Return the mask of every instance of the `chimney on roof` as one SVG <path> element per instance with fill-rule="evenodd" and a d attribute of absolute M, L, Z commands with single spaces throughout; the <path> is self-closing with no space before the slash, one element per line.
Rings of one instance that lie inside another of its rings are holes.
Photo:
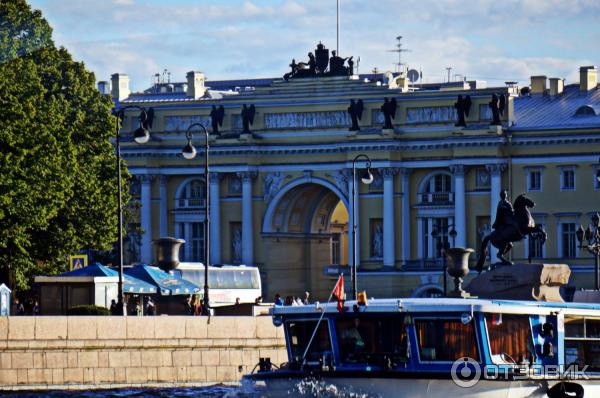
<path fill-rule="evenodd" d="M 129 84 L 129 77 L 125 74 L 116 73 L 111 76 L 112 89 L 111 93 L 114 100 L 120 101 L 128 97 L 130 93 Z"/>
<path fill-rule="evenodd" d="M 110 86 L 108 81 L 99 81 L 97 84 L 98 91 L 103 95 L 110 95 Z"/>
<path fill-rule="evenodd" d="M 580 92 L 586 92 L 596 88 L 597 84 L 597 76 L 598 72 L 596 66 L 581 66 L 580 69 Z"/>
<path fill-rule="evenodd" d="M 531 89 L 530 93 L 533 94 L 540 94 L 545 95 L 546 93 L 546 82 L 547 78 L 544 74 L 539 76 L 531 76 Z"/>
<path fill-rule="evenodd" d="M 564 79 L 562 78 L 550 78 L 549 80 L 550 84 L 549 95 L 554 96 L 562 94 L 562 93 L 564 89 Z"/>
<path fill-rule="evenodd" d="M 187 80 L 187 88 L 186 95 L 195 99 L 201 98 L 205 94 L 206 90 L 205 85 L 205 77 L 203 73 L 195 71 L 191 71 L 186 74 Z"/>

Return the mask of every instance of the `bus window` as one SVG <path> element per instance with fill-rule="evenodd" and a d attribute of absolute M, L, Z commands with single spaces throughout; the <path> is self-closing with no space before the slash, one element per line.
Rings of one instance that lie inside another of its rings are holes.
<path fill-rule="evenodd" d="M 460 320 L 448 319 L 429 319 L 425 320 L 415 320 L 415 326 L 419 347 L 420 361 L 447 361 L 452 362 L 463 357 L 468 357 L 479 360 L 474 328 L 472 321 L 464 325 Z"/>
<path fill-rule="evenodd" d="M 535 352 L 533 345 L 529 316 L 525 315 L 497 314 L 486 314 L 485 318 L 489 338 L 492 361 L 497 364 L 504 364 L 509 363 L 522 364 L 526 358 Z"/>
<path fill-rule="evenodd" d="M 291 321 L 286 323 L 287 332 L 290 343 L 291 352 L 292 356 L 289 360 L 301 360 L 312 335 L 317 325 L 317 321 Z M 306 356 L 306 360 L 316 360 L 322 357 L 326 353 L 331 353 L 331 342 L 329 332 L 328 322 L 324 320 L 320 322 L 319 327 L 311 344 Z"/>
<path fill-rule="evenodd" d="M 336 319 L 335 325 L 341 359 L 342 363 L 365 363 L 389 367 L 395 367 L 400 363 L 406 361 L 408 356 L 408 347 L 406 330 L 403 317 L 379 317 L 375 318 L 363 317 L 345 317 Z"/>

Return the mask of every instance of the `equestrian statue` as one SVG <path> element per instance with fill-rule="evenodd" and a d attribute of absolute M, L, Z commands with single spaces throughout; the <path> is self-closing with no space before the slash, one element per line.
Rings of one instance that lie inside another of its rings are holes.
<path fill-rule="evenodd" d="M 507 199 L 507 191 L 503 190 L 500 194 L 501 199 L 497 208 L 496 218 L 492 226 L 493 231 L 483 238 L 476 268 L 479 273 L 482 272 L 484 263 L 487 256 L 487 247 L 489 242 L 499 250 L 497 256 L 500 262 L 493 265 L 512 265 L 512 263 L 504 257 L 510 251 L 513 246 L 513 242 L 521 241 L 526 235 L 533 239 L 541 239 L 542 244 L 546 241 L 547 235 L 541 226 L 536 224 L 528 209 L 535 207 L 535 202 L 529 198 L 524 194 L 520 194 L 512 205 Z"/>

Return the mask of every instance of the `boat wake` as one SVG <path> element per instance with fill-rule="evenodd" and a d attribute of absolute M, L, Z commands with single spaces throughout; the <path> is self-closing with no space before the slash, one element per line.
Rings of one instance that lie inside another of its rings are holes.
<path fill-rule="evenodd" d="M 356 390 L 350 386 L 341 388 L 333 384 L 314 378 L 305 378 L 293 386 L 293 390 L 288 392 L 292 396 L 297 395 L 326 398 L 378 398 L 382 396 L 367 394 Z"/>

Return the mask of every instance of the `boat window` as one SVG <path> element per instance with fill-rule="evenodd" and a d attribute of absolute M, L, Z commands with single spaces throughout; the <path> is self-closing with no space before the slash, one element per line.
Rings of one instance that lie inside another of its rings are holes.
<path fill-rule="evenodd" d="M 357 363 L 365 363 L 389 368 L 396 367 L 399 363 L 407 361 L 408 351 L 407 335 L 403 317 L 363 317 L 359 318 L 353 317 L 338 318 L 335 323 L 341 361 L 348 364 Z"/>
<path fill-rule="evenodd" d="M 301 360 L 308 344 L 317 324 L 316 320 L 312 321 L 291 321 L 286 323 L 287 330 L 292 356 L 291 360 Z M 307 353 L 306 360 L 313 360 L 322 358 L 323 354 L 332 352 L 331 343 L 328 324 L 327 320 L 322 320 L 319 325 L 318 329 Z"/>
<path fill-rule="evenodd" d="M 588 364 L 590 371 L 600 371 L 600 319 L 596 318 L 589 318 L 570 316 L 565 316 L 564 322 L 565 330 L 565 365 L 576 365 L 580 367 Z"/>
<path fill-rule="evenodd" d="M 444 319 L 439 319 L 431 320 L 415 320 L 415 327 L 419 344 L 419 352 L 421 361 L 454 361 L 463 357 L 468 357 L 479 360 L 473 322 L 463 324 L 460 320 Z"/>
<path fill-rule="evenodd" d="M 503 314 L 486 314 L 485 316 L 493 364 L 517 364 L 522 363 L 531 355 L 535 352 L 532 337 L 529 316 L 525 315 Z"/>

